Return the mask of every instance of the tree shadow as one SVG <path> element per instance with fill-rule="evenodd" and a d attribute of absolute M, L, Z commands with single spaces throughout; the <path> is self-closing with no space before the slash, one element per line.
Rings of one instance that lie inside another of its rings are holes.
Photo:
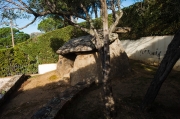
<path fill-rule="evenodd" d="M 55 52 L 66 42 L 62 39 L 56 38 L 51 38 L 50 41 L 50 47 L 52 48 L 53 52 L 57 53 Z"/>
<path fill-rule="evenodd" d="M 31 89 L 27 90 L 19 90 L 15 93 L 13 98 L 6 104 L 3 106 L 3 110 L 0 113 L 0 118 L 6 119 L 19 118 L 27 119 L 31 118 L 34 113 L 48 103 L 53 97 L 57 96 L 57 97 L 62 94 L 62 92 L 68 88 L 68 86 L 61 87 L 56 83 L 51 83 L 49 84 L 48 84 Z M 114 74 L 114 77 L 112 77 L 114 93 L 116 96 L 116 101 L 118 105 L 119 112 L 122 117 L 126 118 L 126 116 L 131 117 L 146 118 L 147 116 L 156 118 L 158 114 L 159 115 L 159 111 L 152 112 L 156 115 L 152 117 L 151 113 L 142 114 L 139 109 L 139 105 L 137 103 L 141 102 L 142 95 L 144 95 L 143 92 L 147 87 L 149 85 L 137 85 L 135 84 L 139 82 L 134 83 L 135 81 L 139 81 L 134 78 L 133 76 L 132 80 L 127 80 L 119 76 L 123 76 L 127 73 L 123 73 L 125 68 L 127 67 L 122 67 L 124 61 L 128 60 L 124 58 L 120 59 L 116 57 L 115 57 L 111 60 L 114 62 L 119 62 L 118 66 L 111 67 L 115 68 L 110 71 L 114 72 L 118 70 L 119 74 Z M 80 98 L 80 99 L 77 98 L 76 103 L 73 102 L 69 104 L 75 104 L 76 109 L 75 110 L 73 106 L 73 110 L 78 112 L 72 112 L 78 116 L 78 115 L 82 115 L 82 118 L 88 117 L 86 116 L 90 114 L 92 115 L 96 113 L 98 113 L 91 110 L 93 107 L 104 106 L 95 100 L 100 100 L 99 94 L 100 93 L 96 92 L 96 96 L 94 92 L 96 88 L 93 89 L 88 91 L 90 92 L 83 93 Z M 179 117 L 177 113 L 168 112 L 169 105 L 171 106 L 171 110 L 174 110 L 179 109 L 180 106 L 177 99 L 178 99 L 179 95 L 177 95 L 179 92 L 180 88 L 175 84 L 168 89 L 170 89 L 174 90 L 168 95 L 172 94 L 169 98 L 166 94 L 168 90 L 164 90 L 161 94 L 160 96 L 161 98 L 157 101 L 160 102 L 162 106 L 156 108 L 160 109 L 160 113 L 163 114 L 169 114 L 166 116 L 171 117 L 175 117 L 175 116 Z M 97 65 L 96 61 L 94 63 L 85 67 L 82 67 L 74 72 L 74 74 L 78 75 L 80 79 L 81 78 L 84 71 L 88 71 L 90 69 L 94 70 L 95 65 Z M 98 110 L 103 111 L 104 107 L 100 108 L 95 109 Z M 52 44 L 56 45 L 55 41 L 59 39 L 54 39 Z M 66 114 L 72 111 L 65 110 L 64 113 L 67 113 Z M 122 57 L 126 57 L 126 54 L 121 54 Z M 122 68 L 121 69 L 121 70 L 116 69 L 116 67 L 120 67 Z M 163 88 L 167 88 L 169 82 L 167 82 L 167 85 Z M 43 98 L 46 93 L 48 97 Z M 84 76 L 85 79 L 90 77 L 88 76 Z M 122 114 L 122 110 L 125 110 L 123 114 Z M 77 107 L 78 104 L 80 104 L 80 107 Z M 127 76 L 131 76 L 128 73 Z M 24 83 L 28 83 L 28 79 L 27 81 Z M 85 101 L 81 101 L 82 98 Z M 120 91 L 118 92 L 116 94 L 116 91 Z M 117 80 L 113 79 L 117 78 Z M 91 95 L 88 94 L 91 93 Z M 123 80 L 122 82 L 120 81 Z M 124 98 L 122 97 L 125 96 Z M 93 98 L 92 100 L 90 99 Z M 90 110 L 88 109 L 91 108 Z M 172 113 L 173 115 L 170 114 Z M 99 116 L 101 115 L 96 115 Z M 97 117 L 92 117 L 95 118 Z"/>
<path fill-rule="evenodd" d="M 179 106 L 178 99 L 179 95 L 177 95 L 179 89 L 177 85 L 175 86 L 177 89 L 175 91 L 174 85 L 169 88 L 173 90 L 171 94 L 170 98 L 167 98 L 166 91 L 162 92 L 158 101 L 158 105 L 161 103 L 161 106 L 157 106 L 157 110 L 153 110 L 153 115 L 150 111 L 143 114 L 139 109 L 139 105 L 141 101 L 143 94 L 143 90 L 147 88 L 148 84 L 144 85 L 139 85 L 142 80 L 138 80 L 134 77 L 127 80 L 127 78 L 132 75 L 127 74 L 129 75 L 125 78 L 119 77 L 114 77 L 112 81 L 113 91 L 115 98 L 117 106 L 117 110 L 119 114 L 119 116 L 125 119 L 127 117 L 141 118 L 146 118 L 147 116 L 151 118 L 167 116 L 170 117 L 178 117 L 178 111 L 174 112 L 168 112 L 169 105 L 174 105 L 171 106 L 171 110 L 179 109 L 180 105 Z M 10 101 L 1 108 L 3 108 L 0 112 L 0 118 L 6 119 L 10 119 L 14 118 L 21 119 L 19 118 L 27 119 L 31 118 L 38 110 L 47 105 L 49 101 L 53 99 L 54 97 L 58 97 L 63 94 L 64 91 L 69 87 L 68 85 L 62 86 L 58 85 L 59 82 L 51 83 L 34 88 L 26 90 L 20 90 L 16 91 Z M 91 87 L 87 90 L 79 95 L 72 95 L 73 91 L 69 91 L 69 95 L 66 95 L 66 99 L 69 99 L 66 104 L 62 109 L 63 110 L 59 112 L 59 116 L 63 116 L 71 118 L 77 117 L 77 119 L 95 119 L 103 117 L 103 113 L 104 107 L 103 103 L 101 99 L 100 92 L 102 95 L 102 89 L 101 85 L 97 86 L 93 85 L 93 87 Z M 81 68 L 74 72 L 75 73 L 81 75 L 83 71 L 87 71 L 92 68 L 93 69 L 96 63 Z M 127 67 L 122 67 L 119 75 L 125 75 L 121 72 Z M 23 85 L 30 83 L 29 78 Z M 117 62 L 119 58 L 115 57 L 114 61 Z M 164 88 L 168 89 L 167 88 L 169 81 Z M 71 96 L 76 96 L 76 98 L 72 98 Z M 123 57 L 126 54 L 122 54 Z M 67 115 L 71 113 L 73 115 Z M 118 65 L 123 65 L 122 63 Z M 64 99 L 62 99 L 63 104 Z M 123 62 L 124 58 L 122 58 Z"/>
<path fill-rule="evenodd" d="M 32 117 L 37 111 L 45 105 L 54 97 L 58 97 L 70 86 L 62 86 L 58 85 L 58 81 L 57 83 L 51 83 L 33 88 L 28 89 L 24 90 L 21 89 L 22 87 L 27 85 L 33 81 L 28 79 L 25 83 L 23 83 L 20 89 L 14 93 L 12 97 L 10 99 L 3 107 L 0 107 L 2 109 L 0 113 L 0 118 L 7 119 L 15 118 L 20 119 L 18 118 L 28 119 Z M 93 78 L 90 80 L 95 80 L 94 77 L 87 76 L 81 77 L 81 76 L 85 70 L 86 71 L 93 70 L 96 64 L 96 62 L 92 63 L 94 64 L 86 65 L 85 67 L 81 67 L 81 68 L 73 72 L 73 74 L 76 74 L 80 76 L 81 80 L 79 81 L 82 81 L 87 82 L 86 78 Z M 125 67 L 121 69 L 123 71 L 119 71 L 119 74 L 123 75 L 125 75 L 120 72 L 123 72 Z M 65 96 L 68 97 L 68 96 L 72 98 L 72 94 L 67 95 Z M 47 78 L 50 76 L 47 76 L 43 78 Z M 73 92 L 75 91 L 70 91 L 70 93 Z M 82 79 L 83 77 L 85 80 Z M 124 55 L 121 56 L 124 57 Z M 116 59 L 115 61 L 117 61 Z M 36 85 L 35 83 L 34 85 Z"/>
<path fill-rule="evenodd" d="M 180 89 L 176 82 L 171 82 L 171 86 L 170 84 L 170 80 L 166 82 L 162 88 L 162 90 L 159 95 L 156 102 L 151 109 L 148 110 L 144 112 L 141 111 L 140 106 L 143 97 L 146 90 L 148 86 L 151 81 L 151 78 L 147 77 L 143 77 L 143 81 L 142 79 L 142 75 L 146 75 L 150 72 L 149 71 L 143 72 L 141 72 L 137 70 L 135 74 L 132 73 L 125 77 L 114 77 L 112 80 L 112 84 L 113 94 L 115 99 L 118 116 L 117 119 L 121 118 L 122 119 L 132 118 L 135 119 L 149 119 L 170 118 L 180 118 L 179 112 L 180 106 L 178 99 L 180 97 L 179 93 L 179 89 Z M 75 99 L 68 103 L 64 109 L 60 111 L 58 116 L 56 118 L 58 119 L 65 118 L 69 119 L 73 118 L 78 119 L 95 119 L 99 118 L 104 119 L 103 113 L 104 114 L 103 110 L 105 109 L 103 104 L 102 97 L 103 94 L 102 89 L 103 89 L 102 85 L 98 85 L 97 87 L 95 86 L 92 87 L 88 90 L 82 94 L 80 95 Z M 82 75 L 84 72 L 89 70 L 88 68 L 95 70 L 94 69 L 95 65 L 97 65 L 95 62 L 94 64 L 90 65 L 81 68 L 75 72 L 73 73 L 77 75 L 77 76 L 85 78 L 89 78 L 89 76 L 86 76 L 88 77 Z M 169 91 L 168 95 L 170 95 L 171 96 L 167 96 L 167 91 Z M 122 67 L 122 70 L 126 68 L 127 67 Z M 119 71 L 120 74 L 123 71 Z M 113 60 L 117 61 L 116 58 Z M 144 73 L 145 74 L 140 74 L 140 73 Z"/>
<path fill-rule="evenodd" d="M 0 108 L 0 118 L 3 119 L 30 119 L 34 113 L 36 113 L 38 109 L 42 107 L 48 103 L 52 98 L 57 96 L 63 92 L 67 87 L 68 89 L 68 85 L 60 86 L 59 87 L 58 83 L 50 83 L 43 86 L 41 86 L 34 88 L 26 90 L 22 90 L 21 88 L 31 82 L 29 80 L 29 79 L 20 86 L 22 87 L 18 89 L 20 90 L 15 91 L 9 98 Z"/>

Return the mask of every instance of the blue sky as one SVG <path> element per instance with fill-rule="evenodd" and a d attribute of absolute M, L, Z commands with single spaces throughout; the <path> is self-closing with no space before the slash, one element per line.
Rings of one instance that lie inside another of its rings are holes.
<path fill-rule="evenodd" d="M 36 22 L 32 24 L 26 28 L 25 28 L 22 30 L 20 30 L 26 33 L 30 34 L 34 32 L 40 32 L 37 28 L 37 27 L 40 22 L 40 20 L 36 20 Z M 20 28 L 21 27 L 24 26 L 30 22 L 31 22 L 31 20 L 25 19 L 19 19 L 21 20 L 17 20 L 16 22 Z M 123 0 L 122 5 L 122 7 L 126 7 L 133 4 L 135 1 L 136 0 Z"/>

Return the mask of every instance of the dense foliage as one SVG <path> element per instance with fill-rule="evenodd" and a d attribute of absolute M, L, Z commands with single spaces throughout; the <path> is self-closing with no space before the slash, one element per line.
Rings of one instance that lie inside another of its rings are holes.
<path fill-rule="evenodd" d="M 0 49 L 4 48 L 8 48 L 12 46 L 12 41 L 11 28 L 7 27 L 3 27 L 5 28 L 0 28 Z M 13 29 L 14 40 L 15 44 L 23 42 L 30 38 L 30 37 L 29 35 L 14 28 Z"/>
<path fill-rule="evenodd" d="M 68 26 L 61 29 L 56 30 L 52 32 L 49 32 L 45 34 L 43 34 L 36 38 L 30 39 L 24 42 L 17 45 L 13 48 L 4 49 L 0 50 L 0 77 L 5 76 L 17 74 L 22 73 L 30 74 L 39 72 L 38 71 L 38 64 L 52 63 L 56 63 L 58 60 L 58 56 L 55 51 L 67 41 L 72 38 L 81 36 L 87 34 L 79 29 L 75 28 L 71 26 Z"/>
<path fill-rule="evenodd" d="M 119 21 L 119 26 L 128 26 L 132 28 L 132 30 L 130 33 L 126 34 L 121 34 L 120 36 L 122 37 L 119 39 L 137 39 L 141 37 L 149 36 L 162 35 L 174 35 L 176 31 L 180 28 L 180 9 L 179 4 L 180 6 L 180 1 L 176 0 L 169 0 L 163 1 L 165 0 L 158 0 L 156 1 L 152 0 L 148 0 L 152 2 L 146 3 L 148 2 L 142 3 L 137 3 L 133 5 L 123 9 L 124 14 L 120 22 Z"/>

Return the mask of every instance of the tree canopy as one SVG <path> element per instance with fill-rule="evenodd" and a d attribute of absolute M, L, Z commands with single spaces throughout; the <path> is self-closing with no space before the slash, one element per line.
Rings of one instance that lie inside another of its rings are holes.
<path fill-rule="evenodd" d="M 61 28 L 64 26 L 64 22 L 63 22 L 62 18 L 57 19 L 50 17 L 49 17 L 45 19 L 38 24 L 38 30 L 45 32 L 47 32 L 52 31 L 56 29 Z"/>
<path fill-rule="evenodd" d="M 132 29 L 129 33 L 125 34 L 121 34 L 120 38 L 123 39 L 128 39 L 135 40 L 140 38 L 141 37 L 151 36 L 158 35 L 174 35 L 177 30 L 179 29 L 180 25 L 180 11 L 178 6 L 180 5 L 180 1 L 176 0 L 165 0 L 167 1 L 161 0 L 155 0 L 157 1 L 151 0 L 145 0 L 145 2 L 141 2 L 135 3 L 135 4 L 125 8 L 123 8 L 123 12 L 124 12 L 123 16 L 119 23 L 119 26 L 128 26 L 132 28 Z"/>
<path fill-rule="evenodd" d="M 3 27 L 5 28 L 0 28 L 0 48 L 7 48 L 12 46 L 12 42 L 11 29 L 10 27 Z M 29 35 L 14 28 L 13 29 L 14 36 L 15 44 L 23 42 L 30 38 L 30 36 Z"/>
<path fill-rule="evenodd" d="M 80 26 L 71 22 L 70 18 L 71 16 L 83 19 L 87 21 L 92 27 L 92 18 L 91 14 L 94 13 L 95 13 L 96 17 L 98 17 L 98 14 L 97 13 L 101 6 L 101 1 L 99 0 L 57 0 L 27 0 L 19 0 L 15 1 L 11 0 L 2 0 L 1 2 L 0 0 L 0 5 L 2 6 L 0 10 L 1 14 L 1 19 L 5 20 L 8 19 L 15 18 L 13 19 L 22 18 L 29 18 L 32 14 L 34 17 L 34 19 L 28 24 L 20 29 L 24 28 L 35 22 L 36 19 L 40 17 L 45 17 L 49 15 L 56 15 L 60 16 L 65 20 L 71 24 L 78 27 L 81 27 L 81 29 L 87 32 L 91 32 L 87 29 L 83 28 Z M 109 9 L 113 9 L 114 12 L 115 10 L 115 6 L 117 9 L 118 2 L 116 2 L 120 0 L 107 0 L 106 2 L 108 6 Z M 112 8 L 111 5 L 113 2 L 114 6 Z"/>

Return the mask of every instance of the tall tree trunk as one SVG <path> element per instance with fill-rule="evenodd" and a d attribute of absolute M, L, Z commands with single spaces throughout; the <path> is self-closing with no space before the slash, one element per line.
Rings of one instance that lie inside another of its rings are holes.
<path fill-rule="evenodd" d="M 109 37 L 108 20 L 107 7 L 106 0 L 102 0 L 102 10 L 103 18 L 102 16 L 103 26 L 104 41 L 103 54 L 103 59 L 101 59 L 105 61 L 102 61 L 103 65 L 102 63 L 103 71 L 103 85 L 104 97 L 104 101 L 106 109 L 106 115 L 105 115 L 107 119 L 112 119 L 114 117 L 114 113 L 115 109 L 114 107 L 115 103 L 113 97 L 112 89 L 111 84 L 111 80 L 109 79 L 110 69 L 110 59 L 109 42 Z"/>
<path fill-rule="evenodd" d="M 11 27 L 11 31 L 12 41 L 12 47 L 14 47 L 14 38 L 13 27 L 13 23 L 11 19 L 10 23 Z"/>
<path fill-rule="evenodd" d="M 165 80 L 175 64 L 180 57 L 180 28 L 176 33 L 173 39 L 170 44 L 169 44 L 165 55 L 162 61 L 161 62 L 159 67 L 154 77 L 154 78 L 151 83 L 144 98 L 143 102 L 141 106 L 142 110 L 143 110 L 150 104 L 154 101 L 160 89 L 162 84 Z"/>

